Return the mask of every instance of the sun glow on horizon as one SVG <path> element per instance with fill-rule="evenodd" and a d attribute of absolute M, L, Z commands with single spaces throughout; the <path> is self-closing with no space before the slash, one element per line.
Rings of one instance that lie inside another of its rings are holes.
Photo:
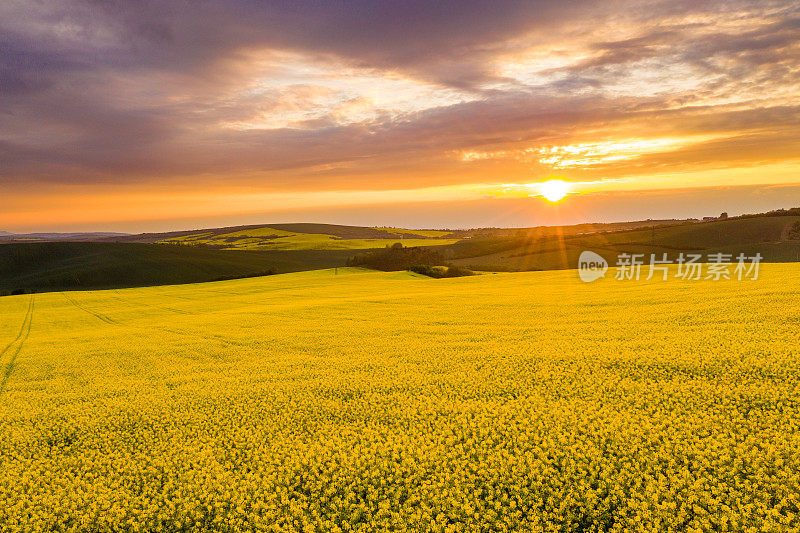
<path fill-rule="evenodd" d="M 537 184 L 539 194 L 550 202 L 555 203 L 560 201 L 570 193 L 570 187 L 568 183 L 562 180 L 556 179 L 553 179 Z"/>

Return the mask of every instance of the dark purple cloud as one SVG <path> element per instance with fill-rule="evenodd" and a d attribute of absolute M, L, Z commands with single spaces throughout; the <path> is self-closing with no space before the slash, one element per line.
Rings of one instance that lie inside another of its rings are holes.
<path fill-rule="evenodd" d="M 593 133 L 601 135 L 714 134 L 721 139 L 668 155 L 653 155 L 641 160 L 655 166 L 739 161 L 744 153 L 770 161 L 800 157 L 790 147 L 797 138 L 800 74 L 800 9 L 795 2 L 679 2 L 523 1 L 366 1 L 294 2 L 56 1 L 41 4 L 8 0 L 0 8 L 0 186 L 19 187 L 38 182 L 76 182 L 184 179 L 213 173 L 220 179 L 243 180 L 239 175 L 259 175 L 264 187 L 323 186 L 347 173 L 367 186 L 375 173 L 405 161 L 409 185 L 417 185 L 426 168 L 443 169 L 454 151 L 570 142 Z M 293 128 L 253 129 L 229 128 L 230 122 L 244 122 L 280 109 L 281 93 L 247 93 L 253 74 L 247 62 L 268 51 L 297 54 L 312 61 L 391 73 L 462 93 L 468 101 L 413 111 L 387 112 L 357 121 L 342 122 L 332 115 L 315 116 Z M 543 79 L 515 78 L 501 72 L 496 65 L 531 48 L 555 52 L 577 47 L 589 56 L 543 72 Z M 343 166 L 341 172 L 321 173 L 313 168 L 322 165 Z M 456 180 L 451 168 L 445 181 Z"/>

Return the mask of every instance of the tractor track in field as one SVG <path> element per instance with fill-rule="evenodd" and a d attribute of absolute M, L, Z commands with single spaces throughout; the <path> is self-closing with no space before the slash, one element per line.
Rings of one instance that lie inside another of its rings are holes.
<path fill-rule="evenodd" d="M 83 306 L 76 301 L 64 292 L 60 293 L 72 304 L 78 308 L 95 317 L 102 321 L 112 325 L 121 325 L 117 321 L 101 313 L 93 311 Z"/>
<path fill-rule="evenodd" d="M 115 293 L 114 298 L 128 305 L 136 305 L 140 307 L 147 308 L 157 309 L 167 311 L 178 314 L 191 315 L 195 315 L 195 312 L 182 310 L 169 307 L 159 306 L 147 303 L 137 302 L 132 301 L 119 296 L 118 292 L 114 291 Z"/>
<path fill-rule="evenodd" d="M 216 341 L 229 346 L 238 346 L 242 344 L 234 342 L 221 337 L 194 333 L 162 327 L 161 330 L 170 333 L 211 341 Z M 65 293 L 60 293 L 71 303 L 78 308 L 95 317 L 111 325 L 120 326 L 126 326 L 126 325 L 101 313 L 93 311 L 80 304 Z M 132 303 L 116 295 L 114 298 L 125 304 L 129 305 Z M 152 328 L 146 328 L 139 326 L 127 324 L 127 326 L 140 329 L 145 329 L 150 333 Z M 156 306 L 147 306 L 146 304 L 139 307 L 151 307 L 157 309 L 164 309 Z"/>
<path fill-rule="evenodd" d="M 220 336 L 209 335 L 205 335 L 197 333 L 192 333 L 184 331 L 165 328 L 162 328 L 162 330 L 170 333 L 192 337 L 204 340 L 212 341 L 216 341 L 224 344 L 230 346 L 241 346 L 245 343 L 238 343 L 224 338 Z"/>
<path fill-rule="evenodd" d="M 0 353 L 0 361 L 8 353 L 10 353 L 10 360 L 5 366 L 3 373 L 2 381 L 0 381 L 0 396 L 5 391 L 8 381 L 15 368 L 16 359 L 22 348 L 30 333 L 34 309 L 35 295 L 31 295 L 28 308 L 20 330 L 16 338 L 11 341 Z"/>
<path fill-rule="evenodd" d="M 196 302 L 201 300 L 201 298 L 193 298 L 182 296 L 166 293 L 159 293 L 159 296 L 165 296 L 170 298 L 183 300 L 186 301 Z"/>
<path fill-rule="evenodd" d="M 241 345 L 241 343 L 234 342 L 220 336 L 199 334 L 200 333 L 192 333 L 180 330 L 170 329 L 165 327 L 161 330 L 175 334 L 198 338 L 200 339 L 220 342 L 230 346 L 234 346 Z M 112 297 L 128 305 L 136 305 L 142 308 L 148 308 L 161 310 L 186 315 L 195 315 L 198 313 L 180 310 L 169 307 L 157 306 L 152 304 L 130 301 L 118 295 L 118 293 Z"/>

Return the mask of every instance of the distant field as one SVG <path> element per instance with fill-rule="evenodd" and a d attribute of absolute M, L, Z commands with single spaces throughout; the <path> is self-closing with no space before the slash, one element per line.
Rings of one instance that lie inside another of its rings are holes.
<path fill-rule="evenodd" d="M 373 228 L 304 223 L 252 227 L 222 228 L 172 233 L 112 237 L 116 239 L 150 242 L 57 242 L 0 244 L 0 294 L 18 290 L 53 290 L 83 288 L 112 288 L 197 282 L 250 275 L 272 271 L 280 273 L 343 266 L 351 256 L 400 243 L 405 247 L 425 246 L 434 251 L 439 265 L 447 263 L 482 271 L 518 271 L 575 268 L 581 251 L 591 250 L 603 256 L 613 265 L 621 252 L 660 256 L 665 253 L 674 260 L 680 252 L 702 253 L 761 254 L 765 262 L 800 262 L 800 233 L 794 230 L 800 216 L 764 216 L 701 223 L 668 224 L 659 220 L 652 227 L 584 234 L 573 226 L 561 233 L 555 228 L 532 228 L 520 230 L 477 230 L 473 233 L 389 228 Z M 493 231 L 505 237 L 482 237 L 484 231 Z"/>
<path fill-rule="evenodd" d="M 335 230 L 329 230 L 327 225 L 298 224 L 284 226 L 292 229 L 280 229 L 281 225 L 252 228 L 224 233 L 204 231 L 162 239 L 156 242 L 189 245 L 208 245 L 226 249 L 251 250 L 357 250 L 381 248 L 396 242 L 402 242 L 404 246 L 439 246 L 456 243 L 459 239 L 442 239 L 451 232 L 439 231 L 407 230 L 392 228 L 366 228 L 344 227 L 351 230 L 343 233 L 337 226 Z M 351 237 L 360 233 L 373 236 L 373 238 Z M 331 233 L 321 233 L 327 230 Z"/>
<path fill-rule="evenodd" d="M 373 229 L 375 229 L 388 232 L 386 233 L 428 237 L 431 238 L 438 238 L 445 237 L 454 233 L 450 231 L 430 230 L 411 230 L 399 228 L 383 227 L 378 227 Z"/>
<path fill-rule="evenodd" d="M 758 281 L 579 282 L 574 271 L 515 273 L 435 280 L 402 272 L 380 273 L 352 269 L 326 270 L 203 284 L 0 297 L 0 524 L 9 531 L 221 530 L 330 531 L 794 531 L 800 524 L 800 306 L 797 299 L 800 266 L 769 264 Z"/>

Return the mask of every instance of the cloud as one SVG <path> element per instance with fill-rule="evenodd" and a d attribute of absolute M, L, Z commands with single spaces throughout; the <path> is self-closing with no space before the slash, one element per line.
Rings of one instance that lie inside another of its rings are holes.
<path fill-rule="evenodd" d="M 202 184 L 223 182 L 266 189 L 395 188 L 472 182 L 480 175 L 503 182 L 505 176 L 552 172 L 554 166 L 538 159 L 499 158 L 465 161 L 451 155 L 461 151 L 495 153 L 622 140 L 685 137 L 688 143 L 570 169 L 577 177 L 632 175 L 663 169 L 752 164 L 796 159 L 800 71 L 800 9 L 792 2 L 635 2 L 504 1 L 204 2 L 54 0 L 45 4 L 9 0 L 0 9 L 0 186 L 17 191 L 38 183 Z"/>

